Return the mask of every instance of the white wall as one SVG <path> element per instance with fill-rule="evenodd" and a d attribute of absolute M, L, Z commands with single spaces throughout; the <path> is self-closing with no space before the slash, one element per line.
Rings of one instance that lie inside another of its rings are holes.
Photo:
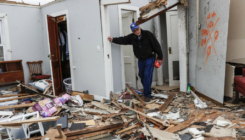
<path fill-rule="evenodd" d="M 243 0 L 231 0 L 230 7 L 230 15 L 228 33 L 228 40 L 227 51 L 227 55 L 226 60 L 232 60 L 241 58 L 245 58 L 244 51 L 245 53 L 245 9 L 245 1 Z"/>
<path fill-rule="evenodd" d="M 114 86 L 114 90 L 115 92 L 122 91 L 122 79 L 121 81 L 122 76 L 121 59 L 120 46 L 116 44 L 112 43 L 112 48 L 113 74 Z M 109 6 L 110 16 L 111 36 L 114 37 L 118 37 L 119 35 L 119 29 L 118 16 L 118 12 L 117 5 L 112 5 L 114 6 Z M 126 5 L 141 7 L 147 5 L 149 2 L 149 0 L 131 0 L 131 3 Z M 153 32 L 153 20 L 150 20 L 140 25 L 140 27 L 144 30 L 148 30 L 152 32 Z M 154 70 L 153 81 L 157 79 L 156 70 Z M 135 19 L 136 22 L 139 19 Z M 135 65 L 138 66 L 138 64 Z"/>
<path fill-rule="evenodd" d="M 20 5 L 18 6 L 13 6 L 6 4 L 0 4 L 0 13 L 4 13 L 7 14 L 8 24 L 9 29 L 10 45 L 12 52 L 11 56 L 12 56 L 11 60 L 19 60 L 19 59 L 23 60 L 22 63 L 24 69 L 25 83 L 27 83 L 30 75 L 28 67 L 26 63 L 28 61 L 34 61 L 43 60 L 44 55 L 42 35 L 42 27 L 41 12 L 39 8 L 37 7 L 29 7 Z M 47 69 L 44 65 L 42 69 Z M 42 71 L 45 73 L 48 71 Z"/>
<path fill-rule="evenodd" d="M 70 33 L 72 53 L 73 65 L 77 67 L 74 71 L 75 90 L 79 91 L 88 90 L 90 94 L 93 94 L 99 96 L 106 96 L 105 85 L 105 73 L 103 51 L 103 47 L 99 53 L 97 50 L 97 46 L 102 47 L 102 37 L 101 28 L 100 13 L 99 0 L 66 0 L 46 6 L 41 9 L 42 15 L 42 19 L 46 19 L 46 15 L 66 10 L 68 10 L 68 20 L 69 24 L 68 31 L 70 28 Z M 47 37 L 47 33 L 46 20 L 43 20 L 43 33 L 44 45 L 43 47 L 46 67 L 49 69 L 50 61 L 47 56 L 49 52 Z"/>

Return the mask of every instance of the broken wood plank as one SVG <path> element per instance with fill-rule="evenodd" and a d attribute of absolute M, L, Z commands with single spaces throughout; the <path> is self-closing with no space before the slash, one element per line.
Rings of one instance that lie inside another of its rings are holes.
<path fill-rule="evenodd" d="M 139 114 L 140 119 L 144 122 L 146 122 L 146 117 L 143 116 Z M 142 108 L 138 107 L 140 108 L 137 108 L 137 110 L 143 113 L 144 113 Z"/>
<path fill-rule="evenodd" d="M 111 101 L 111 103 L 112 103 L 120 109 L 121 107 L 115 102 L 117 101 Z"/>
<path fill-rule="evenodd" d="M 137 124 L 136 124 L 124 129 L 117 132 L 119 134 L 127 131 L 135 128 L 139 126 L 141 126 L 141 124 L 139 123 Z"/>
<path fill-rule="evenodd" d="M 64 135 L 63 131 L 58 132 L 60 131 L 59 130 L 51 128 L 51 129 L 48 130 L 45 136 L 42 137 L 41 140 L 46 140 L 46 138 L 49 138 L 51 140 L 65 140 L 68 138 Z M 59 138 L 55 136 L 60 135 L 60 132 L 62 137 L 61 139 L 59 136 Z M 34 140 L 36 140 L 35 138 Z"/>
<path fill-rule="evenodd" d="M 5 95 L 1 95 L 0 98 L 10 97 L 15 96 L 25 96 L 30 94 L 27 93 L 25 94 L 17 94 Z"/>
<path fill-rule="evenodd" d="M 146 104 L 138 95 L 135 91 L 131 89 L 131 88 L 127 83 L 126 85 L 128 88 L 136 97 L 143 105 L 147 105 Z"/>
<path fill-rule="evenodd" d="M 124 108 L 128 108 L 128 109 L 133 111 L 143 116 L 145 116 L 145 117 L 153 120 L 160 123 L 165 126 L 169 126 L 171 124 L 168 124 L 168 123 L 157 119 L 149 116 L 143 113 L 131 108 L 132 107 L 129 107 L 123 104 L 119 103 L 119 105 L 123 106 Z"/>
<path fill-rule="evenodd" d="M 83 121 L 73 122 L 76 123 L 85 123 L 87 125 L 85 126 L 90 125 L 96 125 L 94 120 L 86 120 L 88 121 Z"/>
<path fill-rule="evenodd" d="M 165 108 L 166 110 L 166 108 L 172 100 L 174 98 L 175 94 L 171 94 L 168 98 L 166 102 L 162 105 L 158 111 L 162 112 Z"/>
<path fill-rule="evenodd" d="M 104 116 L 109 118 L 114 117 L 118 115 L 126 113 L 126 112 L 130 110 L 124 110 L 122 111 L 121 112 L 108 115 L 104 115 Z"/>
<path fill-rule="evenodd" d="M 121 115 L 121 117 L 124 123 L 128 122 L 127 121 L 126 117 L 123 115 Z"/>
<path fill-rule="evenodd" d="M 52 84 L 52 82 L 45 90 L 43 93 L 44 94 L 46 94 L 49 89 L 51 88 Z"/>
<path fill-rule="evenodd" d="M 105 110 L 111 113 L 117 113 L 121 110 L 114 110 L 109 108 L 109 106 L 100 102 L 94 101 L 92 101 L 91 104 L 97 107 Z"/>
<path fill-rule="evenodd" d="M 0 100 L 0 102 L 10 101 L 18 99 L 22 99 L 36 96 L 38 95 L 27 95 L 29 96 L 24 96 L 20 97 L 12 98 Z"/>
<path fill-rule="evenodd" d="M 85 94 L 81 92 L 76 91 L 72 91 L 72 95 L 71 93 L 72 96 L 78 95 L 85 101 L 93 101 L 94 97 L 94 95 Z"/>
<path fill-rule="evenodd" d="M 17 108 L 31 107 L 35 105 L 37 103 L 33 102 L 35 103 L 23 104 L 16 105 L 4 106 L 0 106 L 0 110 L 8 109 Z"/>
<path fill-rule="evenodd" d="M 98 132 L 90 131 L 93 133 L 88 133 L 90 132 L 81 134 L 80 135 L 72 136 L 67 137 L 67 140 L 82 139 L 94 136 L 103 134 L 104 133 L 108 133 L 114 131 L 123 127 L 123 125 L 119 125 L 121 126 L 117 126 L 110 128 L 108 128 L 104 130 L 96 131 Z"/>
<path fill-rule="evenodd" d="M 159 129 L 164 129 L 166 127 L 161 124 L 151 119 L 148 120 L 150 121 L 159 127 L 161 128 Z"/>
<path fill-rule="evenodd" d="M 19 121 L 12 121 L 7 123 L 5 122 L 0 122 L 0 126 L 15 126 L 24 124 L 29 123 L 45 122 L 51 121 L 55 121 L 59 119 L 61 117 L 57 116 L 56 117 L 52 117 L 42 118 L 38 118 L 25 120 Z"/>
<path fill-rule="evenodd" d="M 205 114 L 206 113 L 202 112 L 200 113 L 195 117 L 191 118 L 190 120 L 184 121 L 184 122 L 179 124 L 174 127 L 171 128 L 165 131 L 169 132 L 174 133 L 179 131 L 188 127 L 195 122 L 200 120 Z"/>
<path fill-rule="evenodd" d="M 124 126 L 123 125 L 123 123 L 117 123 L 119 124 L 114 124 L 102 126 L 91 127 L 82 129 L 83 130 L 78 130 L 65 132 L 65 135 L 68 136 L 72 136 L 76 135 L 89 133 L 103 130 L 111 128 L 120 127 Z"/>
<path fill-rule="evenodd" d="M 57 124 L 56 128 L 58 131 L 59 135 L 54 138 L 63 138 L 63 133 L 61 132 L 62 130 L 61 131 L 62 124 Z"/>

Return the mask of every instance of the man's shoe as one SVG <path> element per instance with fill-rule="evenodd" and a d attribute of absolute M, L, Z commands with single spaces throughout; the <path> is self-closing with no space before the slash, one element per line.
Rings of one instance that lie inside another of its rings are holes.
<path fill-rule="evenodd" d="M 145 97 L 144 100 L 146 102 L 150 102 L 151 98 L 147 97 Z"/>

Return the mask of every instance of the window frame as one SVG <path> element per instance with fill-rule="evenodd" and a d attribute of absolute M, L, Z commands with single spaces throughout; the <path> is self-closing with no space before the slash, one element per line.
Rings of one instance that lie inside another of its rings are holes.
<path fill-rule="evenodd" d="M 0 17 L 0 29 L 1 27 L 0 32 L 0 38 L 1 36 L 0 40 L 1 40 L 0 44 L 1 42 L 0 47 L 4 48 L 3 49 L 3 57 L 0 57 L 1 58 L 3 58 L 3 61 L 6 61 L 6 57 L 5 46 L 4 30 L 4 26 L 3 25 L 4 23 L 3 18 Z"/>

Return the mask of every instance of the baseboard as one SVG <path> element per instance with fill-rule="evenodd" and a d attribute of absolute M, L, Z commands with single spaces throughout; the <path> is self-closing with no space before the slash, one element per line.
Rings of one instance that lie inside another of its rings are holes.
<path fill-rule="evenodd" d="M 98 101 L 102 101 L 104 99 L 109 99 L 107 97 L 98 95 L 94 95 L 94 100 Z"/>
<path fill-rule="evenodd" d="M 211 101 L 215 104 L 219 106 L 222 106 L 223 108 L 223 103 L 221 103 L 203 94 L 195 90 L 195 88 L 191 86 L 191 89 L 194 93 L 200 97 L 204 98 L 209 101 Z"/>

